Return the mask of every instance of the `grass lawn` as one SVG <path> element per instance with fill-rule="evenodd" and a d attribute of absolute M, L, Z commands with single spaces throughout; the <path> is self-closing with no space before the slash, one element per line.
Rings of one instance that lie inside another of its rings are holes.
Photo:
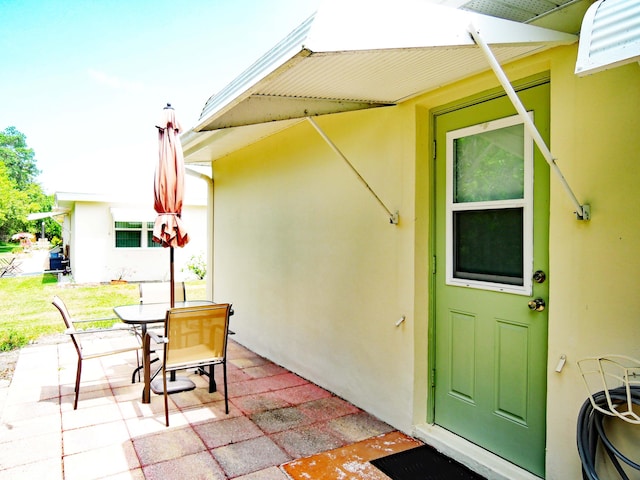
<path fill-rule="evenodd" d="M 64 324 L 58 311 L 51 303 L 53 296 L 57 295 L 64 301 L 73 317 L 79 319 L 100 319 L 109 318 L 113 319 L 109 324 L 120 320 L 114 319 L 113 306 L 135 303 L 139 301 L 138 283 L 111 285 L 113 284 L 58 284 L 57 278 L 51 275 L 41 275 L 37 276 L 11 277 L 0 278 L 0 295 L 2 307 L 2 316 L 0 320 L 0 352 L 19 347 L 44 335 L 64 332 Z M 186 282 L 186 295 L 189 300 L 206 299 L 205 281 Z"/>

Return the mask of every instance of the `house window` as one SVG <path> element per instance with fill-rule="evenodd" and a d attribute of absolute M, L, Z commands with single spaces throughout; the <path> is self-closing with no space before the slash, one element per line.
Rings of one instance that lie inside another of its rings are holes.
<path fill-rule="evenodd" d="M 147 230 L 147 247 L 150 248 L 162 248 L 162 245 L 153 241 L 153 234 L 154 222 L 146 222 Z"/>
<path fill-rule="evenodd" d="M 153 230 L 154 222 L 115 221 L 115 248 L 152 248 L 161 247 L 160 244 L 153 242 Z"/>

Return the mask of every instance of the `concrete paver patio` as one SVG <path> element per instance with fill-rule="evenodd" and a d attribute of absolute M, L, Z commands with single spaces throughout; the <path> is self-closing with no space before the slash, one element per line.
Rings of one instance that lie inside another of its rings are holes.
<path fill-rule="evenodd" d="M 284 480 L 290 478 L 280 466 L 294 460 L 348 445 L 392 432 L 393 428 L 329 392 L 261 357 L 233 341 L 229 343 L 228 366 L 230 413 L 225 415 L 221 367 L 216 368 L 219 391 L 209 395 L 206 380 L 194 373 L 189 374 L 199 387 L 195 390 L 170 396 L 170 428 L 164 425 L 163 397 L 153 395 L 151 404 L 141 404 L 141 384 L 131 384 L 131 373 L 135 365 L 135 355 L 130 353 L 84 362 L 78 409 L 73 410 L 76 355 L 70 340 L 59 343 L 32 345 L 21 350 L 10 387 L 0 388 L 0 478 L 13 480 L 39 478 L 56 479 L 153 479 L 181 478 L 264 480 Z"/>

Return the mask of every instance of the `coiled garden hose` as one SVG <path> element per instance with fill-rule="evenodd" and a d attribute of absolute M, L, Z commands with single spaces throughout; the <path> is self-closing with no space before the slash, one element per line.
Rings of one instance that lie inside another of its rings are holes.
<path fill-rule="evenodd" d="M 603 423 L 604 419 L 607 415 L 595 409 L 588 398 L 582 406 L 578 416 L 577 429 L 577 443 L 578 451 L 582 464 L 583 480 L 598 480 L 596 469 L 596 452 L 599 441 L 622 480 L 628 480 L 629 478 L 621 466 L 620 461 L 640 471 L 640 465 L 625 456 L 611 443 L 606 434 Z M 607 391 L 611 400 L 622 405 L 628 401 L 627 391 L 624 386 Z M 602 391 L 592 395 L 595 404 L 607 410 L 608 406 L 606 392 Z M 632 386 L 630 398 L 634 405 L 640 405 L 640 387 Z"/>

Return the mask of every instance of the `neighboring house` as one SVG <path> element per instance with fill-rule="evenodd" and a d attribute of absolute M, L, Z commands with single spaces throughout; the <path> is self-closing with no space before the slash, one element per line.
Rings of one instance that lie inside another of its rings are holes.
<path fill-rule="evenodd" d="M 640 220 L 640 166 L 640 70 L 638 45 L 630 45 L 635 61 L 584 76 L 575 75 L 580 25 L 589 3 L 572 1 L 533 21 L 554 31 L 495 18 L 474 17 L 477 46 L 471 38 L 467 14 L 418 1 L 329 3 L 206 104 L 199 123 L 181 137 L 187 163 L 212 163 L 213 179 L 212 293 L 214 300 L 234 302 L 236 339 L 245 345 L 343 397 L 399 429 L 422 439 L 491 478 L 580 479 L 581 466 L 576 447 L 576 416 L 587 395 L 576 361 L 586 357 L 616 353 L 640 359 Z M 531 117 L 519 113 L 488 64 L 494 52 Z M 567 180 L 568 188 L 534 143 L 524 118 L 531 118 Z M 636 451 L 640 438 L 638 426 L 612 422 L 626 451 Z M 638 32 L 638 2 L 626 2 L 627 30 Z"/>
<path fill-rule="evenodd" d="M 125 200 L 121 196 L 85 193 L 56 192 L 55 197 L 55 209 L 67 211 L 62 224 L 63 250 L 69 258 L 74 281 L 78 283 L 105 282 L 121 279 L 128 281 L 152 281 L 169 279 L 169 250 L 152 241 L 153 224 L 156 217 L 152 202 L 143 203 L 137 199 Z M 207 209 L 205 200 L 194 204 L 186 204 L 183 208 L 182 217 L 188 228 L 190 241 L 184 248 L 176 248 L 174 261 L 176 278 L 194 278 L 187 267 L 187 263 L 193 256 L 200 255 L 205 259 L 207 254 Z"/>

